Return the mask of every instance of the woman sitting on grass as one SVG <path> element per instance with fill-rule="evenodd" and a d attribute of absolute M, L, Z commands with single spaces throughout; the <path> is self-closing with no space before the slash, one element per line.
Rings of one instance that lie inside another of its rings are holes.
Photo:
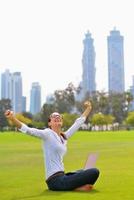
<path fill-rule="evenodd" d="M 84 122 L 88 116 L 90 112 L 92 107 L 90 102 L 88 101 L 83 104 L 86 107 L 84 112 L 64 134 L 61 130 L 63 123 L 63 119 L 61 115 L 59 113 L 55 112 L 50 115 L 48 123 L 49 128 L 45 128 L 44 130 L 40 130 L 35 128 L 31 128 L 21 122 L 17 119 L 15 117 L 13 111 L 7 110 L 5 113 L 6 118 L 12 121 L 13 123 L 20 131 L 32 136 L 36 136 L 42 139 L 43 141 L 43 146 L 46 169 L 46 182 L 50 190 L 60 191 L 75 190 L 88 190 L 92 189 L 92 186 L 96 181 L 99 175 L 99 170 L 95 168 L 88 169 L 84 170 L 79 170 L 75 172 L 64 173 L 64 169 L 63 158 L 67 150 L 67 146 L 66 146 L 68 138 L 75 132 L 77 131 Z"/>

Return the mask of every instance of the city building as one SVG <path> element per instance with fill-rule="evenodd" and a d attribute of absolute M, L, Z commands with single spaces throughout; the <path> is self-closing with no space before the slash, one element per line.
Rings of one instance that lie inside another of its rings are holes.
<path fill-rule="evenodd" d="M 12 75 L 8 69 L 6 69 L 4 73 L 1 74 L 1 99 L 10 99 L 11 101 L 12 97 Z"/>
<path fill-rule="evenodd" d="M 38 82 L 34 82 L 33 81 L 32 86 L 30 93 L 30 111 L 33 115 L 39 113 L 41 110 L 41 87 Z"/>
<path fill-rule="evenodd" d="M 122 93 L 125 91 L 125 87 L 124 70 L 124 50 L 123 43 L 124 45 L 124 40 L 123 36 L 120 35 L 120 31 L 116 30 L 116 28 L 113 29 L 115 30 L 110 31 L 110 36 L 107 37 L 108 49 L 108 85 L 109 93 L 113 92 L 116 93 Z"/>
<path fill-rule="evenodd" d="M 83 40 L 84 50 L 83 49 L 82 64 L 83 69 L 82 72 L 82 80 L 80 84 L 81 91 L 80 91 L 78 99 L 82 99 L 87 95 L 92 95 L 92 91 L 93 93 L 96 89 L 95 77 L 96 73 L 95 62 L 95 55 L 96 57 L 94 45 L 94 40 L 91 36 L 91 34 L 88 30 L 87 33 L 85 35 L 85 39 Z"/>
<path fill-rule="evenodd" d="M 21 113 L 22 111 L 22 80 L 21 73 L 19 72 L 14 72 L 12 75 L 12 99 L 13 109 L 15 113 Z"/>
<path fill-rule="evenodd" d="M 22 112 L 26 112 L 26 97 L 24 96 L 22 96 Z"/>
<path fill-rule="evenodd" d="M 19 113 L 22 112 L 22 80 L 21 73 L 19 72 L 9 73 L 11 72 L 7 69 L 3 74 L 2 72 L 1 79 L 1 99 L 9 99 L 11 100 L 11 104 L 12 108 L 15 113 Z"/>

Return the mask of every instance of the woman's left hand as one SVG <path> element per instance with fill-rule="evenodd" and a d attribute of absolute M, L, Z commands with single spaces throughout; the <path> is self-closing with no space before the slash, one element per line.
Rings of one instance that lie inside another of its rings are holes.
<path fill-rule="evenodd" d="M 85 108 L 90 107 L 88 108 L 92 109 L 92 105 L 90 101 L 85 101 L 84 104 Z"/>

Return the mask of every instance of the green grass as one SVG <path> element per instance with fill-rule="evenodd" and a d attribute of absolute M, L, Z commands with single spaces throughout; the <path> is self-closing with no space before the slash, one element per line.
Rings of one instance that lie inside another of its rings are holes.
<path fill-rule="evenodd" d="M 80 199 L 87 200 L 85 199 L 100 200 L 109 200 L 107 199 L 116 200 L 132 200 L 134 195 L 134 131 L 123 131 L 119 132 L 79 132 L 70 139 L 68 143 L 68 152 L 65 158 L 64 162 L 66 171 L 70 171 L 82 168 L 89 152 L 99 152 L 99 158 L 97 162 L 97 168 L 99 168 L 101 173 L 99 178 L 93 190 L 89 192 L 78 192 L 74 191 L 68 192 L 59 192 L 49 191 L 46 184 L 44 180 L 44 163 L 42 150 L 41 146 L 41 142 L 39 139 L 22 134 L 13 132 L 11 133 L 0 133 L 0 200 L 41 200 L 46 199 L 48 200 L 58 198 L 58 200 L 63 200 Z"/>

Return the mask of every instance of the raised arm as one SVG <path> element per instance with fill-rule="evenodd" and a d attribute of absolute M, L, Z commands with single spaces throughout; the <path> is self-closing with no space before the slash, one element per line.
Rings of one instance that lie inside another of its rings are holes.
<path fill-rule="evenodd" d="M 85 109 L 81 116 L 82 117 L 80 117 L 77 119 L 76 120 L 72 126 L 65 132 L 67 138 L 70 138 L 68 137 L 72 136 L 72 134 L 78 130 L 85 121 L 88 116 L 90 113 L 92 109 L 92 106 L 90 101 L 86 101 L 84 104 Z"/>
<path fill-rule="evenodd" d="M 31 128 L 24 124 L 16 118 L 13 112 L 14 111 L 7 110 L 5 113 L 6 118 L 10 120 L 20 131 L 29 135 L 38 137 L 43 139 L 47 139 L 49 135 L 47 131 L 43 130 L 40 130 L 35 128 Z"/>

